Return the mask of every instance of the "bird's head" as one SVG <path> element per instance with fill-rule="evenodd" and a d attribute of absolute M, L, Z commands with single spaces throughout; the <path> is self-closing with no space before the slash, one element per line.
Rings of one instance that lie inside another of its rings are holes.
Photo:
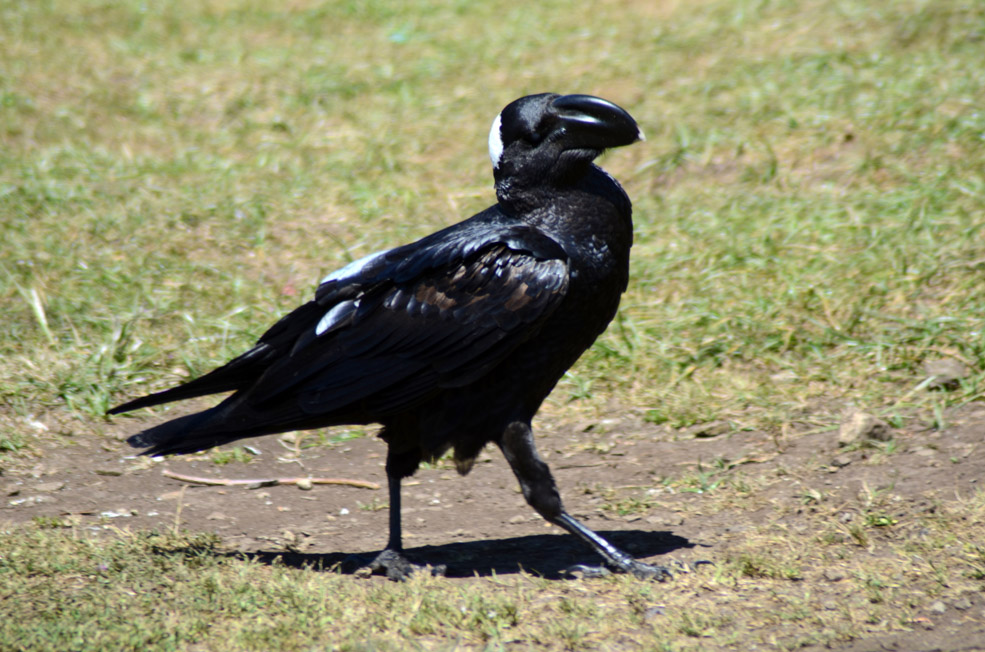
<path fill-rule="evenodd" d="M 630 113 L 613 103 L 598 97 L 578 94 L 568 95 L 545 93 L 522 97 L 507 105 L 494 121 L 489 136 L 489 151 L 498 185 L 510 178 L 510 184 L 542 183 L 564 178 L 583 169 L 606 149 L 631 144 L 645 138 Z"/>

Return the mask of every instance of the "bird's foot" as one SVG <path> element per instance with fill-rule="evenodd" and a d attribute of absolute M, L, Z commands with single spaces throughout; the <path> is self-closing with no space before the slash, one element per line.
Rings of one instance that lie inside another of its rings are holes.
<path fill-rule="evenodd" d="M 673 574 L 669 568 L 664 566 L 647 564 L 633 559 L 628 565 L 628 567 L 619 569 L 622 572 L 630 573 L 638 579 L 651 579 L 662 582 L 669 579 L 673 579 Z"/>
<path fill-rule="evenodd" d="M 595 566 L 584 564 L 577 564 L 566 568 L 561 571 L 561 576 L 570 579 L 577 579 L 582 578 L 586 579 L 604 577 L 611 575 L 613 573 L 604 565 Z"/>
<path fill-rule="evenodd" d="M 392 581 L 403 581 L 408 579 L 416 573 L 424 573 L 434 576 L 444 576 L 447 568 L 444 564 L 436 566 L 412 564 L 401 552 L 391 549 L 385 549 L 367 564 L 360 557 L 358 569 L 353 574 L 367 577 L 374 574 L 384 575 Z"/>
<path fill-rule="evenodd" d="M 605 577 L 615 573 L 622 573 L 631 574 L 640 579 L 653 579 L 661 582 L 673 578 L 673 574 L 669 568 L 663 566 L 646 564 L 632 559 L 624 565 L 604 565 L 594 566 L 583 564 L 574 565 L 564 570 L 563 575 L 570 578 L 583 578 L 587 579 Z"/>
<path fill-rule="evenodd" d="M 691 563 L 680 562 L 675 560 L 673 570 L 665 566 L 648 564 L 635 560 L 629 560 L 623 565 L 606 565 L 594 566 L 582 564 L 574 565 L 562 571 L 563 575 L 570 578 L 593 578 L 604 577 L 616 573 L 631 574 L 639 579 L 651 579 L 662 582 L 673 578 L 675 572 L 688 573 L 693 571 L 700 565 L 713 563 L 707 560 L 701 560 Z"/>

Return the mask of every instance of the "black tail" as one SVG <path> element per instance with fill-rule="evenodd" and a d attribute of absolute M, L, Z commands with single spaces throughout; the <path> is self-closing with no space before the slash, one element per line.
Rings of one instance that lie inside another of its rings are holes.
<path fill-rule="evenodd" d="M 108 410 L 107 414 L 117 414 L 174 401 L 242 389 L 253 383 L 266 369 L 270 361 L 270 348 L 261 343 L 228 363 L 200 377 L 173 388 L 137 398 Z"/>
<path fill-rule="evenodd" d="M 202 431 L 220 406 L 216 406 L 207 410 L 177 418 L 135 434 L 127 439 L 127 443 L 136 448 L 149 447 L 140 454 L 147 455 L 181 454 L 198 452 L 221 444 L 235 438 L 225 437 L 220 433 L 209 432 L 207 427 Z"/>
<path fill-rule="evenodd" d="M 205 380 L 207 376 L 177 387 L 143 396 L 107 410 L 108 415 L 113 415 L 127 412 L 141 408 L 148 407 L 179 400 L 239 389 L 238 386 L 225 385 L 199 384 L 200 380 Z"/>
<path fill-rule="evenodd" d="M 292 404 L 267 412 L 259 413 L 246 406 L 242 393 L 236 393 L 215 406 L 203 411 L 176 418 L 133 435 L 126 441 L 133 447 L 149 447 L 140 454 L 149 455 L 184 454 L 198 452 L 223 444 L 247 438 L 295 430 L 356 422 L 352 420 L 328 420 L 323 416 L 312 417 L 302 413 Z"/>

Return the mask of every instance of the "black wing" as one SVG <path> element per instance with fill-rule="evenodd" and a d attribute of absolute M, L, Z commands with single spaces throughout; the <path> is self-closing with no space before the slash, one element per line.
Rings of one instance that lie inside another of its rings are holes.
<path fill-rule="evenodd" d="M 427 269 L 408 279 L 383 281 L 355 294 L 347 285 L 337 291 L 327 289 L 317 301 L 324 310 L 316 322 L 309 317 L 291 325 L 295 343 L 289 355 L 273 364 L 243 396 L 256 410 L 290 401 L 308 415 L 348 412 L 354 406 L 377 418 L 406 409 L 439 389 L 462 386 L 483 376 L 515 348 L 532 337 L 563 297 L 568 285 L 568 261 L 557 258 L 543 259 L 496 242 L 449 267 Z"/>
<path fill-rule="evenodd" d="M 496 227 L 466 222 L 413 244 L 370 257 L 327 277 L 314 299 L 283 318 L 262 336 L 255 347 L 221 368 L 184 385 L 135 400 L 113 409 L 112 413 L 221 391 L 240 390 L 220 405 L 177 428 L 153 429 L 133 438 L 136 445 L 161 443 L 166 431 L 168 440 L 204 434 L 237 433 L 235 438 L 299 428 L 315 422 L 343 422 L 357 413 L 370 422 L 407 408 L 444 388 L 464 385 L 479 378 L 536 333 L 564 296 L 568 285 L 568 260 L 561 246 L 540 232 L 527 226 Z"/>

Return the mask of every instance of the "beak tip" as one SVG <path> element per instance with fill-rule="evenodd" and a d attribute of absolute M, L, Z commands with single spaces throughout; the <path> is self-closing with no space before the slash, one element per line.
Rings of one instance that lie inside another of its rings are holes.
<path fill-rule="evenodd" d="M 595 96 L 579 94 L 556 96 L 551 102 L 563 125 L 571 127 L 573 131 L 580 131 L 576 140 L 581 148 L 600 150 L 628 145 L 638 141 L 645 141 L 645 136 L 633 117 L 623 108 L 607 100 Z"/>

